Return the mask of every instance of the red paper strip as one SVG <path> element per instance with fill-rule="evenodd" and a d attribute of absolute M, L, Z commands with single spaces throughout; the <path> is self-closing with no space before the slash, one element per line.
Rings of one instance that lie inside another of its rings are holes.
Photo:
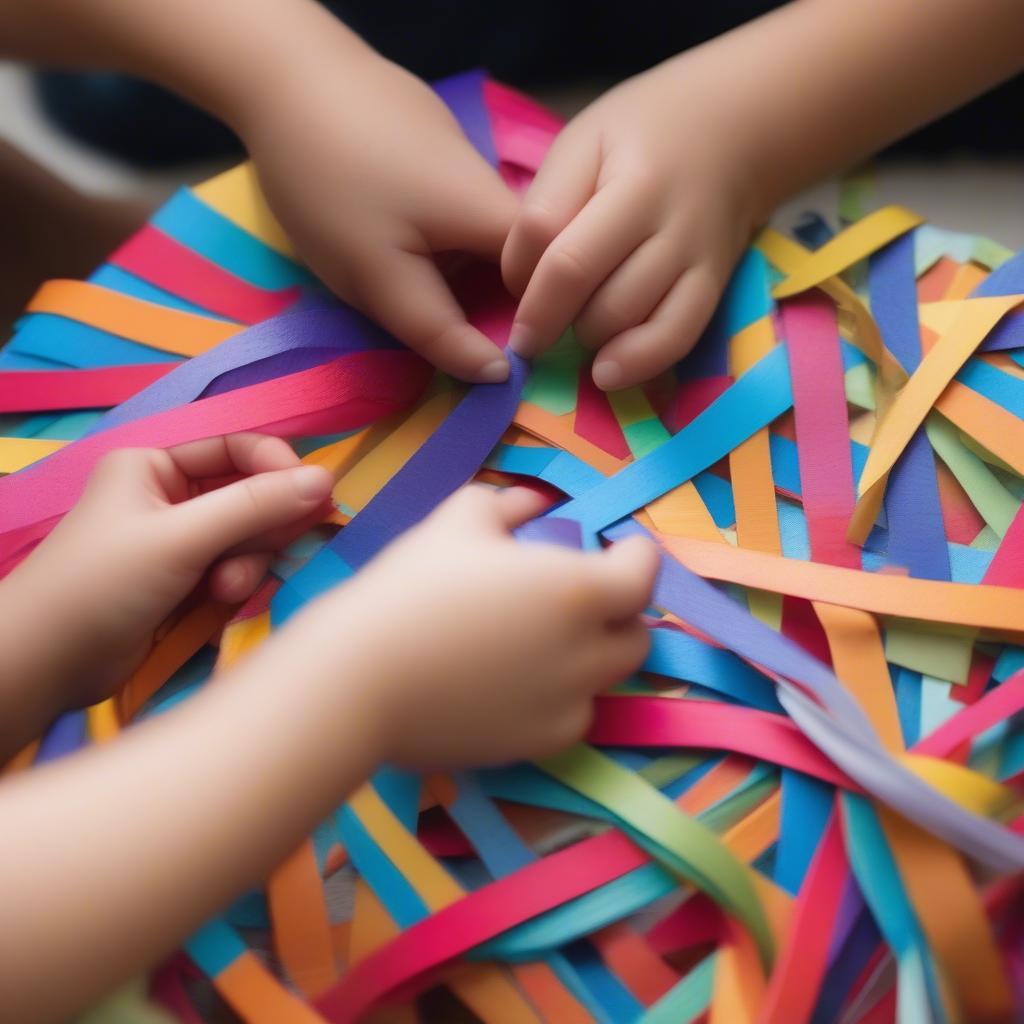
<path fill-rule="evenodd" d="M 183 245 L 152 225 L 147 224 L 121 246 L 109 257 L 108 262 L 162 289 L 218 315 L 246 324 L 253 324 L 281 313 L 301 297 L 301 289 L 293 287 L 277 291 L 262 289 L 230 273 L 220 266 Z"/>
<path fill-rule="evenodd" d="M 285 436 L 354 429 L 408 405 L 421 393 L 433 371 L 412 353 L 393 351 L 356 352 L 318 367 L 208 398 L 83 438 L 22 471 L 0 479 L 0 558 L 6 559 L 46 530 L 46 524 L 67 511 L 78 499 L 95 464 L 106 452 L 127 447 L 169 447 L 199 439 L 242 431 L 255 430 Z"/>
<path fill-rule="evenodd" d="M 855 504 L 843 370 L 834 306 L 821 292 L 812 292 L 783 304 L 782 314 L 792 382 L 803 503 L 806 514 L 813 561 L 856 569 L 861 569 L 860 550 L 845 538 Z"/>
<path fill-rule="evenodd" d="M 577 435 L 594 444 L 609 454 L 621 460 L 630 458 L 631 454 L 620 425 L 605 393 L 599 390 L 593 382 L 590 365 L 586 364 L 579 369 L 577 404 L 574 421 L 574 430 Z"/>
<path fill-rule="evenodd" d="M 600 745 L 619 746 L 722 749 L 800 771 L 834 785 L 859 792 L 860 788 L 815 747 L 787 717 L 758 710 L 707 701 L 691 701 L 671 697 L 609 696 L 596 698 L 594 719 L 588 734 L 589 742 Z"/>
<path fill-rule="evenodd" d="M 0 413 L 40 412 L 54 410 L 91 409 L 110 408 L 131 397 L 181 364 L 177 361 L 76 370 L 14 371 L 0 372 Z"/>

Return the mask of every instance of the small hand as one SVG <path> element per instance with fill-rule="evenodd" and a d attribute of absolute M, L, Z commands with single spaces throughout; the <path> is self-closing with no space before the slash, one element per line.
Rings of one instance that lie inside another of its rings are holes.
<path fill-rule="evenodd" d="M 687 58 L 683 56 L 620 84 L 586 107 L 558 136 L 527 193 L 503 251 L 502 268 L 507 287 L 521 298 L 509 346 L 528 358 L 551 346 L 571 323 L 581 343 L 599 352 L 593 366 L 594 383 L 608 391 L 641 383 L 673 364 L 692 348 L 709 319 L 755 222 L 745 176 L 745 161 L 725 130 L 715 124 L 713 101 L 704 90 L 689 87 Z"/>
<path fill-rule="evenodd" d="M 337 81 L 306 80 L 298 73 L 254 113 L 243 132 L 269 203 L 305 261 L 336 294 L 358 308 L 442 370 L 469 381 L 499 382 L 508 376 L 508 363 L 500 349 L 468 322 L 436 261 L 439 255 L 459 251 L 497 262 L 515 212 L 516 200 L 493 168 L 475 151 L 442 101 L 419 79 L 368 51 L 357 56 L 339 52 Z"/>
<path fill-rule="evenodd" d="M 211 597 L 231 604 L 248 598 L 264 576 L 272 553 L 323 517 L 333 480 L 321 467 L 304 467 L 284 440 L 251 433 L 195 442 L 167 450 L 129 448 L 104 457 L 78 503 L 29 557 L 0 586 L 9 606 L 17 601 L 22 619 L 35 612 L 40 642 L 50 638 L 38 653 L 46 668 L 39 675 L 55 677 L 61 707 L 81 706 L 102 699 L 123 682 L 145 656 L 162 621 L 206 578 Z"/>
<path fill-rule="evenodd" d="M 493 764 L 550 754 L 578 740 L 590 725 L 593 698 L 640 667 L 650 643 L 641 615 L 650 598 L 658 562 L 654 546 L 643 540 L 627 541 L 601 553 L 583 553 L 546 545 L 514 542 L 509 531 L 540 511 L 536 497 L 520 488 L 498 493 L 473 485 L 451 498 L 428 519 L 391 546 L 358 577 L 306 608 L 274 641 L 293 646 L 295 671 L 308 678 L 323 678 L 329 690 L 364 685 L 361 695 L 345 694 L 345 708 L 360 707 L 362 718 L 379 731 L 380 757 L 410 766 Z"/>

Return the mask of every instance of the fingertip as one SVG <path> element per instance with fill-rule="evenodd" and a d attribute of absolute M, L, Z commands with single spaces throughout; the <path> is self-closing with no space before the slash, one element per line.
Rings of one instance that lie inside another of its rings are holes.
<path fill-rule="evenodd" d="M 514 486 L 503 489 L 497 493 L 497 506 L 504 526 L 509 530 L 513 530 L 539 515 L 547 507 L 548 501 L 543 495 L 526 487 Z"/>
<path fill-rule="evenodd" d="M 611 551 L 625 563 L 635 566 L 638 573 L 642 578 L 649 578 L 652 586 L 661 561 L 661 554 L 656 543 L 646 536 L 634 535 L 616 543 L 612 546 Z"/>
<path fill-rule="evenodd" d="M 468 383 L 493 384 L 501 383 L 508 379 L 510 372 L 508 360 L 503 351 L 483 333 L 463 319 L 451 324 L 432 340 L 425 344 L 413 345 L 429 361 L 443 372 Z"/>
<path fill-rule="evenodd" d="M 334 479 L 330 472 L 324 467 L 319 465 L 300 465 L 290 471 L 290 481 L 296 494 L 303 503 L 311 505 L 317 505 L 323 502 L 333 489 Z"/>
<path fill-rule="evenodd" d="M 208 588 L 210 595 L 214 600 L 228 604 L 237 604 L 246 600 L 255 592 L 265 575 L 270 563 L 269 555 L 262 553 L 251 553 L 227 558 L 212 567 L 208 577 Z"/>
<path fill-rule="evenodd" d="M 265 472 L 286 469 L 299 465 L 299 457 L 287 442 L 282 438 L 272 435 L 254 433 L 246 435 L 233 435 L 233 437 L 250 437 L 252 446 L 249 455 L 250 465 L 246 467 L 239 466 L 239 468 L 247 468 L 249 472 Z M 229 437 L 229 444 L 233 438 Z"/>
<path fill-rule="evenodd" d="M 624 387 L 623 382 L 626 378 L 620 361 L 608 355 L 600 354 L 595 360 L 592 369 L 592 378 L 596 386 L 603 391 L 613 391 Z"/>
<path fill-rule="evenodd" d="M 722 289 L 706 266 L 696 266 L 681 275 L 646 321 L 624 331 L 608 340 L 595 363 L 595 370 L 599 362 L 616 362 L 621 370 L 621 376 L 614 386 L 615 390 L 644 383 L 674 365 L 693 349 L 711 318 Z"/>
<path fill-rule="evenodd" d="M 541 351 L 542 347 L 538 333 L 525 323 L 517 320 L 513 324 L 510 331 L 508 343 L 508 348 L 517 355 L 524 359 L 531 359 Z"/>
<path fill-rule="evenodd" d="M 603 568 L 609 583 L 610 599 L 614 607 L 613 617 L 619 620 L 625 620 L 640 614 L 650 603 L 660 563 L 660 554 L 655 544 L 645 537 L 635 536 L 617 542 L 602 553 Z"/>

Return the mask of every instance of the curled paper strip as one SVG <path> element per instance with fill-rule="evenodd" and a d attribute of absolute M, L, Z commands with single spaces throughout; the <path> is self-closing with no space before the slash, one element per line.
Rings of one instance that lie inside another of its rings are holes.
<path fill-rule="evenodd" d="M 6 570 L 72 506 L 97 458 L 121 445 L 163 445 L 250 428 L 294 438 L 305 456 L 337 474 L 335 534 L 301 542 L 219 638 L 220 659 L 227 665 L 319 592 L 358 572 L 378 551 L 468 480 L 528 481 L 553 499 L 549 513 L 518 531 L 519 542 L 598 546 L 644 530 L 660 543 L 664 558 L 651 611 L 652 650 L 639 675 L 599 701 L 586 743 L 537 764 L 422 779 L 385 768 L 322 825 L 255 896 L 207 924 L 186 943 L 187 956 L 242 1019 L 258 1024 L 359 1020 L 383 1003 L 401 1003 L 394 1020 L 427 1020 L 414 997 L 439 984 L 483 1022 L 887 1021 L 1013 1019 L 1024 1011 L 1020 916 L 1024 862 L 1024 488 L 1024 335 L 1020 328 L 1024 257 L 927 228 L 907 209 L 882 208 L 811 249 L 768 230 L 741 263 L 699 348 L 663 381 L 610 398 L 592 388 L 586 354 L 568 338 L 530 367 L 513 355 L 509 382 L 465 388 L 443 380 L 358 314 L 317 292 L 243 166 L 173 198 L 87 282 L 50 282 L 40 289 L 1 360 L 0 559 Z M 119 724 L 183 698 L 208 674 L 224 611 L 200 604 L 175 622 L 114 703 L 61 719 L 10 770 L 110 739 Z M 469 73 L 437 86 L 475 147 L 516 186 L 529 180 L 558 129 L 557 119 L 506 88 Z M 471 319 L 502 346 L 514 311 L 491 269 L 461 283 Z M 183 958 L 154 974 L 152 997 L 195 1020 Z M 272 927 L 270 964 L 249 949 L 241 929 Z M 868 259 L 866 299 L 841 276 Z"/>

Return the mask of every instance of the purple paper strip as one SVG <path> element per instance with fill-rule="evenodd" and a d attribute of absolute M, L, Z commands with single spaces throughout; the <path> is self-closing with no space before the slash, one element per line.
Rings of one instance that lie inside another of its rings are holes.
<path fill-rule="evenodd" d="M 457 119 L 464 133 L 483 158 L 495 168 L 498 164 L 498 158 L 491 128 L 490 118 L 484 96 L 485 71 L 475 70 L 455 75 L 432 83 L 433 89 L 449 108 Z"/>
<path fill-rule="evenodd" d="M 297 357 L 293 364 L 282 357 L 306 348 L 318 353 L 304 369 L 344 354 L 371 348 L 393 348 L 397 345 L 387 334 L 364 317 L 348 307 L 308 309 L 280 315 L 250 327 L 210 350 L 191 359 L 103 416 L 89 432 L 94 433 L 190 403 L 201 396 L 222 376 L 229 374 L 231 387 L 243 387 L 279 374 L 270 371 L 296 372 L 286 367 L 303 361 L 306 357 Z M 264 360 L 282 360 L 264 366 Z M 217 387 L 209 393 L 217 393 L 227 388 Z"/>
<path fill-rule="evenodd" d="M 914 577 L 945 581 L 951 578 L 946 532 L 941 510 L 934 456 L 924 429 L 918 428 L 892 470 L 885 495 L 885 506 L 888 529 L 888 559 L 893 564 L 905 566 Z M 912 233 L 898 238 L 873 256 L 869 263 L 869 288 L 872 314 L 876 320 L 884 342 L 909 375 L 914 373 L 921 361 L 921 352 L 914 259 L 914 237 Z"/>
<path fill-rule="evenodd" d="M 970 813 L 941 794 L 888 755 L 861 710 L 830 670 L 786 637 L 774 631 L 713 586 L 669 557 L 664 558 L 655 591 L 655 603 L 754 665 L 776 677 L 779 700 L 792 720 L 822 752 L 872 795 L 938 837 L 960 849 L 994 871 L 1007 874 L 1024 869 L 1024 838 L 995 822 Z M 647 531 L 631 519 L 603 532 L 612 540 Z"/>
<path fill-rule="evenodd" d="M 480 384 L 473 386 L 459 404 L 405 465 L 327 547 L 354 570 L 358 570 L 387 544 L 427 516 L 437 505 L 472 478 L 508 427 L 517 408 L 527 373 L 527 364 L 513 353 L 508 353 L 511 371 L 508 380 L 501 384 Z"/>

